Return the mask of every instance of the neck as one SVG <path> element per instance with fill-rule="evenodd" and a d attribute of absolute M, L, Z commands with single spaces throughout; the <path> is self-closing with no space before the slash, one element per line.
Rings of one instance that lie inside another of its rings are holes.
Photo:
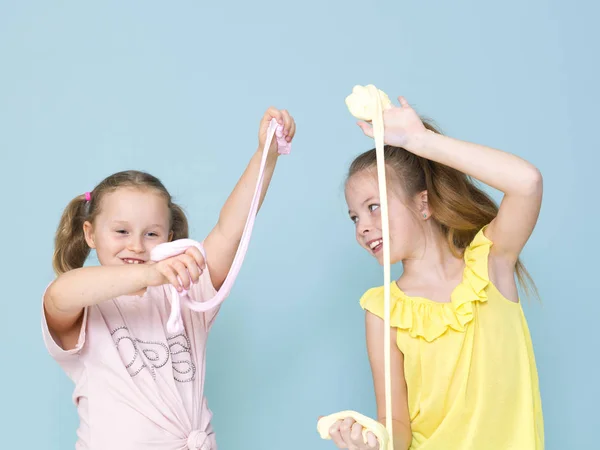
<path fill-rule="evenodd" d="M 415 250 L 410 257 L 402 260 L 403 268 L 403 273 L 401 279 L 417 280 L 419 284 L 433 285 L 453 280 L 462 273 L 464 264 L 462 258 L 457 258 L 451 251 L 446 238 L 439 227 L 433 220 L 429 220 L 425 225 L 423 233 L 416 246 Z"/>

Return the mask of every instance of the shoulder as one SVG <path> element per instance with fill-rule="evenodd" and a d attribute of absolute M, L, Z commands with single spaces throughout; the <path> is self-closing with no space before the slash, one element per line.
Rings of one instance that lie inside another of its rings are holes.
<path fill-rule="evenodd" d="M 377 286 L 369 289 L 362 295 L 359 302 L 362 309 L 371 313 L 383 319 L 384 311 L 384 286 Z M 394 305 L 395 299 L 393 293 L 390 298 L 390 303 Z"/>

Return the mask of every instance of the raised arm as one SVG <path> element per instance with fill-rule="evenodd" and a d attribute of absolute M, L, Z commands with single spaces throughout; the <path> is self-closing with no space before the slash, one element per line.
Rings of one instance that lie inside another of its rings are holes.
<path fill-rule="evenodd" d="M 427 131 L 415 144 L 416 153 L 426 158 L 457 169 L 504 193 L 498 213 L 486 230 L 488 237 L 494 244 L 492 253 L 506 260 L 507 264 L 514 265 L 534 228 L 540 212 L 542 197 L 542 176 L 538 169 L 528 162 L 512 154 L 480 145 L 462 141 Z"/>
<path fill-rule="evenodd" d="M 295 122 L 287 111 L 269 108 L 264 115 L 260 123 L 259 132 L 259 147 L 252 157 L 247 167 L 221 210 L 218 222 L 203 242 L 207 253 L 207 261 L 212 283 L 217 290 L 221 287 L 230 269 L 241 239 L 246 220 L 250 209 L 259 172 L 263 149 L 269 124 L 272 118 L 277 119 L 284 128 L 283 132 L 289 142 L 293 139 L 295 132 Z M 259 200 L 259 209 L 262 204 L 271 180 L 278 159 L 277 142 L 273 139 L 266 162 L 263 185 Z"/>
<path fill-rule="evenodd" d="M 540 212 L 543 186 L 541 174 L 535 166 L 515 155 L 485 146 L 463 141 L 429 131 L 424 126 L 421 120 L 405 99 L 400 97 L 400 107 L 394 107 L 384 112 L 385 132 L 385 143 L 404 148 L 414 154 L 456 169 L 500 191 L 504 194 L 497 216 L 487 228 L 486 233 L 493 244 L 492 253 L 504 260 L 509 265 L 514 265 L 534 228 Z M 369 124 L 360 121 L 359 125 L 368 136 L 372 136 L 372 130 Z"/>

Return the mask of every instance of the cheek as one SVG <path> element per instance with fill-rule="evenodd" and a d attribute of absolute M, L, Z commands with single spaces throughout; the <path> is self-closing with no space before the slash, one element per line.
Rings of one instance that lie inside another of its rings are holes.
<path fill-rule="evenodd" d="M 402 213 L 393 216 L 390 221 L 390 232 L 395 241 L 402 242 L 410 241 L 415 238 L 415 234 L 418 230 L 418 224 L 410 212 L 406 211 L 402 211 Z"/>
<path fill-rule="evenodd" d="M 358 228 L 355 224 L 353 224 L 354 230 L 354 235 L 356 240 L 358 241 L 360 238 L 360 234 Z"/>
<path fill-rule="evenodd" d="M 118 250 L 113 242 L 106 236 L 102 236 L 95 239 L 96 246 L 95 251 L 98 262 L 102 265 L 111 264 L 116 253 L 118 253 Z"/>
<path fill-rule="evenodd" d="M 362 239 L 360 234 L 356 228 L 355 233 L 355 240 L 356 240 L 358 244 L 362 246 Z"/>
<path fill-rule="evenodd" d="M 115 234 L 109 233 L 98 235 L 95 240 L 96 246 L 96 251 L 99 253 L 108 253 L 113 252 L 121 246 L 119 236 Z"/>

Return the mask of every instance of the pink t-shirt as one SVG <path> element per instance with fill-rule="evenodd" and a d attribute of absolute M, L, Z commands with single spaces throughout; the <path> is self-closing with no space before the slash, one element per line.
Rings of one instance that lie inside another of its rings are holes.
<path fill-rule="evenodd" d="M 217 450 L 215 435 L 210 424 L 212 415 L 204 395 L 206 338 L 219 307 L 203 313 L 193 312 L 184 307 L 181 313 L 184 325 L 183 333 L 171 335 L 165 330 L 170 310 L 168 286 L 148 287 L 144 296 L 123 296 L 86 308 L 76 349 L 64 351 L 51 336 L 42 307 L 42 325 L 44 341 L 49 352 L 75 384 L 73 398 L 80 418 L 76 450 L 131 450 L 144 449 L 177 450 Z M 189 290 L 190 297 L 196 301 L 208 300 L 216 294 L 206 267 L 198 283 Z"/>

